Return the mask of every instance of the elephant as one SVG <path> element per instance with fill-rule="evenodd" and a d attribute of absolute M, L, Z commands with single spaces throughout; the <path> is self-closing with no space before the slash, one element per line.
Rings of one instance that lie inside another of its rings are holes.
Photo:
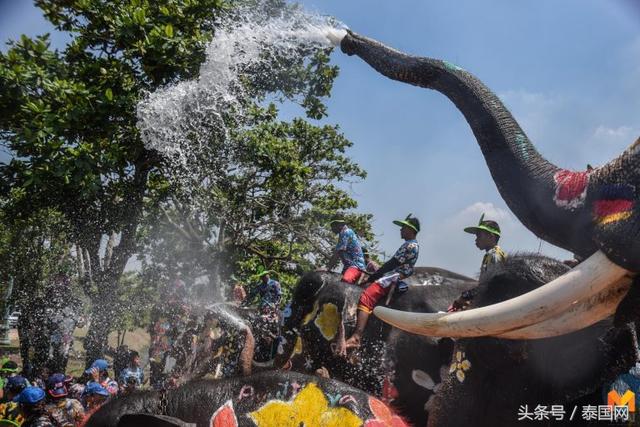
<path fill-rule="evenodd" d="M 402 329 L 429 336 L 458 337 L 492 336 L 513 339 L 531 339 L 555 336 L 583 329 L 615 313 L 616 325 L 620 326 L 640 315 L 640 291 L 636 283 L 640 266 L 640 206 L 638 199 L 640 180 L 640 139 L 614 160 L 603 166 L 580 171 L 562 169 L 542 157 L 498 97 L 469 72 L 449 62 L 436 59 L 410 56 L 348 30 L 340 42 L 341 50 L 348 55 L 357 55 L 380 73 L 392 79 L 441 92 L 451 100 L 464 116 L 476 138 L 497 188 L 507 205 L 522 223 L 539 238 L 572 252 L 584 260 L 570 271 L 551 282 L 531 292 L 493 306 L 445 314 L 423 313 L 418 316 L 396 312 L 385 307 L 378 307 L 374 313 L 384 320 Z"/>
<path fill-rule="evenodd" d="M 333 346 L 341 334 L 350 333 L 355 326 L 356 307 L 362 288 L 342 281 L 339 274 L 324 272 L 309 272 L 302 277 L 294 290 L 291 305 L 291 316 L 286 318 L 282 330 L 282 341 L 275 358 L 274 366 L 278 368 L 286 366 L 295 371 L 312 373 L 324 368 L 330 376 L 381 398 L 385 402 L 392 401 L 394 407 L 414 425 L 425 425 L 427 418 L 423 407 L 432 395 L 437 384 L 441 382 L 441 373 L 447 370 L 454 342 L 449 339 L 434 339 L 410 334 L 389 327 L 376 319 L 372 319 L 365 332 L 360 349 L 346 358 L 335 355 Z M 476 286 L 477 282 L 469 278 L 446 270 L 428 267 L 417 267 L 413 276 L 407 280 L 410 288 L 405 292 L 394 295 L 390 302 L 391 307 L 407 310 L 431 312 L 445 311 L 462 292 Z"/>
<path fill-rule="evenodd" d="M 510 426 L 526 420 L 540 424 L 534 417 L 534 410 L 541 404 L 549 413 L 555 405 L 555 414 L 546 416 L 551 421 L 568 421 L 575 407 L 574 421 L 583 422 L 583 407 L 604 405 L 602 389 L 636 362 L 635 327 L 616 328 L 610 317 L 586 328 L 561 336 L 531 340 L 488 337 L 463 338 L 455 341 L 450 363 L 442 382 L 429 405 L 428 426 L 442 427 L 467 425 L 488 426 Z M 530 291 L 566 273 L 570 268 L 559 261 L 537 254 L 517 254 L 494 266 L 482 275 L 471 307 L 489 306 Z M 561 416 L 560 407 L 565 413 Z"/>
<path fill-rule="evenodd" d="M 143 391 L 114 399 L 106 403 L 89 418 L 86 427 L 111 427 L 129 425 L 143 426 L 168 425 L 188 425 L 222 427 L 252 426 L 256 427 L 273 426 L 295 426 L 350 427 L 365 426 L 370 427 L 383 426 L 404 427 L 409 425 L 378 399 L 352 387 L 334 380 L 292 372 L 269 371 L 245 377 L 237 377 L 214 380 L 195 380 L 175 389 L 164 391 Z"/>
<path fill-rule="evenodd" d="M 171 384 L 181 383 L 210 374 L 217 378 L 251 374 L 256 368 L 263 369 L 263 360 L 271 358 L 271 341 L 265 338 L 277 334 L 279 329 L 279 319 L 266 318 L 255 309 L 242 307 L 227 303 L 216 303 L 203 308 L 178 304 L 170 310 L 154 310 L 154 320 L 150 326 L 151 343 L 149 350 L 151 365 L 151 381 L 155 388 L 161 388 Z"/>

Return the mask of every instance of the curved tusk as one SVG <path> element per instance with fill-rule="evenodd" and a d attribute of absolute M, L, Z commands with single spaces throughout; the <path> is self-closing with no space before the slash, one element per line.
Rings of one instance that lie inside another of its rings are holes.
<path fill-rule="evenodd" d="M 497 335 L 498 338 L 517 339 L 537 339 L 557 336 L 577 331 L 590 326 L 614 314 L 619 304 L 627 293 L 633 280 L 630 276 L 625 277 L 605 290 L 591 297 L 573 304 L 571 308 L 566 312 L 559 316 L 539 323 L 531 326 Z"/>
<path fill-rule="evenodd" d="M 383 307 L 376 307 L 374 314 L 384 321 L 406 331 L 428 336 L 464 337 L 493 336 L 528 327 L 559 315 L 570 308 L 575 302 L 589 298 L 600 293 L 630 273 L 629 271 L 609 261 L 601 251 L 597 251 L 585 261 L 568 272 L 549 283 L 520 296 L 493 305 L 452 313 L 415 313 L 398 311 Z"/>

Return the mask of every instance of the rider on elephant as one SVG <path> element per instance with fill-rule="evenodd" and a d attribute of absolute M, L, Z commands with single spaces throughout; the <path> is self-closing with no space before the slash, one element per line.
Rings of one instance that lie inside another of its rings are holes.
<path fill-rule="evenodd" d="M 363 247 L 363 251 L 365 263 L 366 266 L 365 271 L 367 274 L 371 274 L 376 272 L 380 267 L 377 262 L 376 262 L 372 259 L 369 250 Z"/>
<path fill-rule="evenodd" d="M 375 307 L 382 298 L 390 294 L 395 287 L 400 291 L 405 291 L 408 286 L 403 280 L 411 276 L 414 271 L 414 266 L 419 256 L 419 247 L 416 236 L 420 229 L 419 220 L 410 214 L 403 220 L 397 220 L 392 222 L 401 227 L 401 237 L 405 241 L 390 260 L 386 262 L 383 266 L 368 278 L 365 284 L 372 283 L 361 295 L 359 301 L 356 328 L 353 334 L 345 343 L 344 347 L 339 350 L 342 354 L 345 348 L 358 347 L 369 317 Z"/>
<path fill-rule="evenodd" d="M 251 304 L 256 297 L 259 297 L 258 304 L 259 308 L 262 310 L 268 309 L 277 310 L 281 301 L 281 286 L 279 282 L 269 276 L 274 272 L 270 270 L 265 270 L 257 274 L 260 280 L 249 292 L 245 300 L 245 304 Z"/>
<path fill-rule="evenodd" d="M 361 243 L 357 235 L 346 223 L 344 219 L 335 219 L 330 222 L 331 230 L 338 235 L 338 241 L 333 254 L 328 263 L 329 268 L 333 268 L 339 258 L 343 264 L 342 275 L 342 281 L 352 284 L 356 284 L 365 270 L 365 264 L 363 251 Z"/>
<path fill-rule="evenodd" d="M 485 251 L 480 270 L 481 275 L 487 270 L 489 266 L 505 261 L 507 257 L 506 253 L 497 245 L 500 238 L 501 231 L 497 222 L 490 220 L 484 220 L 484 214 L 482 214 L 477 226 L 471 226 L 464 229 L 465 232 L 476 235 L 475 244 L 478 249 Z M 476 287 L 462 293 L 461 297 L 456 300 L 449 311 L 453 311 L 464 310 L 471 302 L 476 292 Z"/>

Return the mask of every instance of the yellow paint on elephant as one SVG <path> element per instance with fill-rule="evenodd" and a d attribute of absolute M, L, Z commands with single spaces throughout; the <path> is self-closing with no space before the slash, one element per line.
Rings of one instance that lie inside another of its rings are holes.
<path fill-rule="evenodd" d="M 317 300 L 314 304 L 314 305 L 311 312 L 306 315 L 303 319 L 303 325 L 307 325 L 315 316 L 318 310 L 319 306 Z"/>
<path fill-rule="evenodd" d="M 339 315 L 337 305 L 330 303 L 323 304 L 321 313 L 316 318 L 315 323 L 325 339 L 329 341 L 333 339 L 337 334 L 340 321 L 341 320 Z"/>
<path fill-rule="evenodd" d="M 298 336 L 296 340 L 296 342 L 294 346 L 294 355 L 301 354 L 302 352 L 302 341 L 301 337 Z"/>
<path fill-rule="evenodd" d="M 310 427 L 355 427 L 363 425 L 363 420 L 347 408 L 333 408 L 329 407 L 328 401 L 324 394 L 315 383 L 309 383 L 299 392 L 292 402 L 276 401 L 270 401 L 256 411 L 249 414 L 250 418 L 255 422 L 258 427 L 297 427 L 301 426 Z"/>

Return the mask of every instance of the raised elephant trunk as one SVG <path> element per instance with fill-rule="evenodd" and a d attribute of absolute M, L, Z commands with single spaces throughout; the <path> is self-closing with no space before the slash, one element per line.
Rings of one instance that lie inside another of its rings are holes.
<path fill-rule="evenodd" d="M 472 129 L 500 193 L 510 208 L 525 226 L 541 238 L 553 244 L 586 257 L 596 251 L 597 247 L 590 237 L 591 232 L 575 233 L 575 227 L 590 227 L 589 218 L 577 217 L 575 213 L 555 203 L 557 188 L 554 178 L 562 170 L 541 156 L 511 114 L 496 95 L 470 73 L 446 61 L 407 55 L 368 38 L 349 32 L 341 41 L 341 50 L 350 55 L 358 55 L 380 73 L 392 79 L 441 92 L 451 100 L 462 113 Z M 559 227 L 560 223 L 568 225 Z"/>
<path fill-rule="evenodd" d="M 540 155 L 502 102 L 481 82 L 467 71 L 445 61 L 407 55 L 349 31 L 340 42 L 341 50 L 349 55 L 358 55 L 380 73 L 392 79 L 439 91 L 449 98 L 462 113 L 473 131 L 499 192 L 511 210 L 526 227 L 542 239 L 588 259 L 583 265 L 537 290 L 505 302 L 462 313 L 444 314 L 422 314 L 402 313 L 379 306 L 374 313 L 385 321 L 405 330 L 431 336 L 468 337 L 490 335 L 506 338 L 538 338 L 562 334 L 586 327 L 612 314 L 628 290 L 634 272 L 640 272 L 640 214 L 636 189 L 640 187 L 640 139 L 615 160 L 600 168 L 577 172 L 562 169 L 549 162 Z"/>

